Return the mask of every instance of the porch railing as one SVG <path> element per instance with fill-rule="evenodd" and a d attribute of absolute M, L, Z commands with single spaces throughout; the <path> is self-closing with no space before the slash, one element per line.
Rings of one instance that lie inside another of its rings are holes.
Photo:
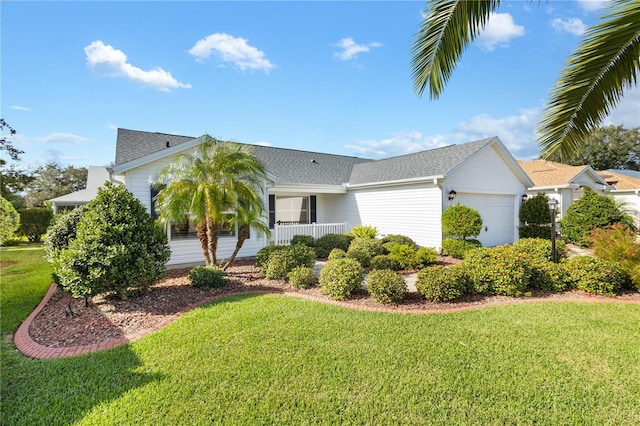
<path fill-rule="evenodd" d="M 273 239 L 275 245 L 289 245 L 294 235 L 307 235 L 312 236 L 317 239 L 327 234 L 343 234 L 346 230 L 346 223 L 296 224 L 285 225 L 276 223 L 274 226 Z"/>

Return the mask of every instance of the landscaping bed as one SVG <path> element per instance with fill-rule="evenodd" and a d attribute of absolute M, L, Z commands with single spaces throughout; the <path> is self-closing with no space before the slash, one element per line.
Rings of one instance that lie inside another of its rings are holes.
<path fill-rule="evenodd" d="M 640 303 L 640 293 L 634 292 L 622 294 L 614 298 L 592 296 L 579 290 L 563 293 L 534 291 L 530 297 L 520 297 L 468 295 L 452 303 L 430 303 L 419 297 L 417 293 L 411 292 L 398 304 L 383 305 L 371 298 L 365 290 L 359 290 L 344 302 L 333 301 L 319 292 L 317 287 L 304 290 L 296 290 L 282 280 L 267 280 L 251 262 L 240 262 L 229 268 L 224 287 L 204 290 L 191 287 L 187 279 L 188 269 L 168 270 L 167 277 L 148 289 L 122 300 L 115 297 L 103 295 L 92 297 L 86 307 L 84 299 L 74 299 L 67 293 L 56 291 L 45 307 L 34 319 L 29 330 L 32 339 L 43 346 L 59 348 L 64 347 L 87 345 L 113 340 L 141 336 L 157 329 L 179 314 L 207 301 L 233 294 L 253 292 L 280 292 L 364 310 L 381 310 L 402 313 L 421 313 L 454 311 L 530 301 L 552 300 L 601 301 L 618 301 L 628 303 Z M 450 264 L 457 261 L 446 257 L 439 257 L 438 264 Z"/>

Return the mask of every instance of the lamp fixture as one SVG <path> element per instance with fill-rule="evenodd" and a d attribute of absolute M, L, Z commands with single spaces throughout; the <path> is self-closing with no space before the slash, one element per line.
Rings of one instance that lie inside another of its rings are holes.
<path fill-rule="evenodd" d="M 452 189 L 448 194 L 448 200 L 450 201 L 454 200 L 457 194 L 455 190 Z"/>
<path fill-rule="evenodd" d="M 521 200 L 523 203 L 527 201 L 528 197 L 528 196 L 526 193 L 521 196 Z"/>

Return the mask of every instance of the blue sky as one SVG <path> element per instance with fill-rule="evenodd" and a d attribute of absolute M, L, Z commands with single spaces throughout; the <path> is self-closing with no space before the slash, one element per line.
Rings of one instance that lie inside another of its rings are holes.
<path fill-rule="evenodd" d="M 482 35 L 467 50 L 440 100 L 432 101 L 414 94 L 409 55 L 414 35 L 419 28 L 424 2 L 33 2 L 1 1 L 1 115 L 19 133 L 12 139 L 15 146 L 25 151 L 20 166 L 31 168 L 53 160 L 64 166 L 107 165 L 114 160 L 117 127 L 192 136 L 209 135 L 225 140 L 372 158 L 381 158 L 498 135 L 517 159 L 536 158 L 535 126 L 550 90 L 570 52 L 576 47 L 585 26 L 595 23 L 601 1 L 552 1 L 547 2 L 505 1 Z M 635 87 L 606 122 L 633 127 L 640 126 L 640 91 Z"/>

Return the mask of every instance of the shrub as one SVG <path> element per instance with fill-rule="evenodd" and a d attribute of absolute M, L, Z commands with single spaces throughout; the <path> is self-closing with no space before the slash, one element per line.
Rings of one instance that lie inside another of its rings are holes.
<path fill-rule="evenodd" d="M 550 225 L 546 225 L 528 224 L 530 225 L 525 225 L 519 228 L 519 238 L 537 238 L 551 240 L 551 229 Z"/>
<path fill-rule="evenodd" d="M 20 217 L 20 225 L 17 231 L 18 235 L 26 236 L 30 242 L 40 242 L 42 235 L 46 233 L 49 226 L 53 218 L 53 210 L 49 208 L 33 208 L 29 209 L 22 209 L 19 211 Z"/>
<path fill-rule="evenodd" d="M 20 226 L 20 216 L 11 203 L 3 197 L 0 196 L 0 245 L 6 245 L 7 241 L 13 237 L 15 232 Z"/>
<path fill-rule="evenodd" d="M 274 250 L 269 257 L 264 274 L 269 279 L 286 279 L 289 272 L 295 268 L 300 266 L 307 267 L 312 267 L 315 263 L 315 251 L 311 248 L 298 243 L 298 245 L 285 247 L 281 250 Z"/>
<path fill-rule="evenodd" d="M 562 234 L 566 240 L 572 243 L 583 246 L 591 246 L 590 233 L 597 228 L 602 228 L 619 223 L 632 227 L 633 225 L 630 219 L 615 202 L 611 197 L 599 194 L 589 188 L 585 188 L 583 196 L 569 207 L 566 214 L 562 220 Z"/>
<path fill-rule="evenodd" d="M 466 293 L 468 285 L 468 279 L 463 265 L 459 264 L 448 267 L 437 265 L 422 269 L 418 273 L 416 279 L 416 288 L 418 293 L 427 300 L 433 302 L 445 302 L 457 299 Z"/>
<path fill-rule="evenodd" d="M 464 239 L 468 237 L 474 237 L 480 234 L 482 227 L 482 219 L 480 213 L 476 210 L 470 207 L 460 204 L 447 208 L 442 214 L 441 220 L 443 234 Z"/>
<path fill-rule="evenodd" d="M 355 259 L 345 258 L 329 262 L 320 272 L 319 288 L 322 293 L 329 295 L 332 299 L 341 300 L 348 298 L 354 291 L 358 289 L 364 278 L 362 266 Z"/>
<path fill-rule="evenodd" d="M 366 282 L 368 292 L 375 300 L 381 303 L 396 303 L 401 301 L 405 296 L 408 290 L 406 283 L 403 277 L 394 271 L 387 269 L 381 269 L 379 270 L 372 270 L 368 275 Z"/>
<path fill-rule="evenodd" d="M 572 280 L 569 276 L 563 263 L 556 263 L 548 261 L 535 262 L 530 263 L 531 273 L 529 285 L 534 288 L 547 291 L 561 292 L 569 290 L 573 288 L 574 284 Z"/>
<path fill-rule="evenodd" d="M 444 253 L 452 257 L 459 259 L 464 259 L 467 252 L 476 248 L 482 247 L 482 243 L 478 240 L 474 239 L 457 239 L 447 238 L 442 241 L 442 246 Z"/>
<path fill-rule="evenodd" d="M 348 249 L 353 237 L 345 234 L 326 234 L 316 240 L 315 244 L 316 254 L 319 258 L 326 258 L 329 254 L 334 248 L 339 248 L 346 252 Z"/>
<path fill-rule="evenodd" d="M 347 257 L 357 260 L 362 266 L 367 267 L 369 266 L 372 258 L 376 256 L 384 253 L 384 249 L 382 245 L 381 240 L 369 238 L 355 238 L 351 243 L 347 252 Z"/>
<path fill-rule="evenodd" d="M 349 231 L 349 235 L 355 238 L 367 238 L 374 239 L 378 236 L 378 231 L 376 227 L 369 225 L 356 225 Z"/>
<path fill-rule="evenodd" d="M 526 225 L 535 225 L 550 224 L 550 209 L 548 204 L 549 200 L 548 196 L 544 193 L 539 193 L 523 202 L 520 207 L 519 218 Z"/>
<path fill-rule="evenodd" d="M 69 244 L 76 236 L 77 227 L 80 220 L 83 216 L 86 210 L 86 204 L 66 213 L 61 213 L 55 216 L 52 224 L 47 231 L 44 241 L 44 247 L 45 257 L 49 262 L 53 262 L 61 250 L 67 248 Z"/>
<path fill-rule="evenodd" d="M 525 290 L 531 274 L 529 265 L 525 254 L 509 245 L 505 245 L 492 248 L 481 248 L 473 250 L 467 253 L 463 262 L 475 292 L 488 295 L 495 295 L 520 296 Z"/>
<path fill-rule="evenodd" d="M 436 261 L 438 257 L 438 254 L 435 248 L 429 247 L 421 247 L 416 251 L 417 267 L 423 267 L 428 265 Z"/>
<path fill-rule="evenodd" d="M 564 264 L 570 280 L 576 288 L 590 293 L 608 296 L 612 296 L 623 288 L 628 277 L 618 265 L 600 258 L 589 256 L 576 256 L 567 260 Z"/>
<path fill-rule="evenodd" d="M 316 277 L 312 268 L 303 266 L 298 267 L 294 268 L 289 272 L 287 276 L 292 287 L 300 289 L 304 289 L 312 287 L 316 281 Z"/>
<path fill-rule="evenodd" d="M 396 261 L 388 255 L 377 255 L 372 258 L 370 264 L 370 268 L 374 270 L 388 269 L 396 271 L 402 269 L 397 261 Z"/>
<path fill-rule="evenodd" d="M 618 264 L 630 277 L 632 282 L 637 290 L 640 291 L 640 243 L 636 242 L 636 237 L 632 231 L 623 224 L 617 224 L 603 229 L 595 229 L 591 236 L 595 255 L 600 258 Z"/>
<path fill-rule="evenodd" d="M 396 234 L 390 234 L 382 238 L 382 243 L 384 247 L 387 243 L 391 243 L 404 244 L 415 248 L 416 244 L 410 237 L 402 235 Z"/>
<path fill-rule="evenodd" d="M 338 248 L 336 248 L 330 251 L 328 258 L 330 260 L 334 260 L 347 257 L 347 253 L 343 250 Z"/>
<path fill-rule="evenodd" d="M 514 243 L 514 247 L 524 252 L 527 256 L 545 260 L 552 260 L 552 244 L 550 240 L 537 238 L 525 238 Z M 558 258 L 564 257 L 565 244 L 563 240 L 556 240 L 556 251 L 558 255 Z"/>
<path fill-rule="evenodd" d="M 300 244 L 302 244 L 309 247 L 314 247 L 315 241 L 316 240 L 312 237 L 314 236 L 304 235 L 294 235 L 291 240 L 291 244 L 292 246 Z"/>
<path fill-rule="evenodd" d="M 196 266 L 190 270 L 187 277 L 193 287 L 204 289 L 222 287 L 225 283 L 224 279 L 225 271 L 213 265 L 209 265 L 207 266 Z"/>
<path fill-rule="evenodd" d="M 12 246 L 16 246 L 19 245 L 22 240 L 22 238 L 20 237 L 12 237 L 5 239 L 0 245 L 8 247 Z"/>
<path fill-rule="evenodd" d="M 98 190 L 97 197 L 87 205 L 86 211 L 78 223 L 76 235 L 67 248 L 63 249 L 54 263 L 53 268 L 63 289 L 71 292 L 74 297 L 88 297 L 100 293 L 114 291 L 121 297 L 126 297 L 132 288 L 146 288 L 164 275 L 166 262 L 169 258 L 170 252 L 165 231 L 157 226 L 145 207 L 123 186 L 108 182 Z"/>
<path fill-rule="evenodd" d="M 287 250 L 288 246 L 273 245 L 269 245 L 262 248 L 258 251 L 256 257 L 255 262 L 255 266 L 260 269 L 263 274 L 266 274 L 266 270 L 268 265 L 271 254 L 277 251 Z"/>
<path fill-rule="evenodd" d="M 389 252 L 389 257 L 396 261 L 400 269 L 416 269 L 427 265 L 437 259 L 437 252 L 432 248 L 421 247 L 417 250 L 413 247 L 405 244 L 387 243 L 386 247 Z"/>

